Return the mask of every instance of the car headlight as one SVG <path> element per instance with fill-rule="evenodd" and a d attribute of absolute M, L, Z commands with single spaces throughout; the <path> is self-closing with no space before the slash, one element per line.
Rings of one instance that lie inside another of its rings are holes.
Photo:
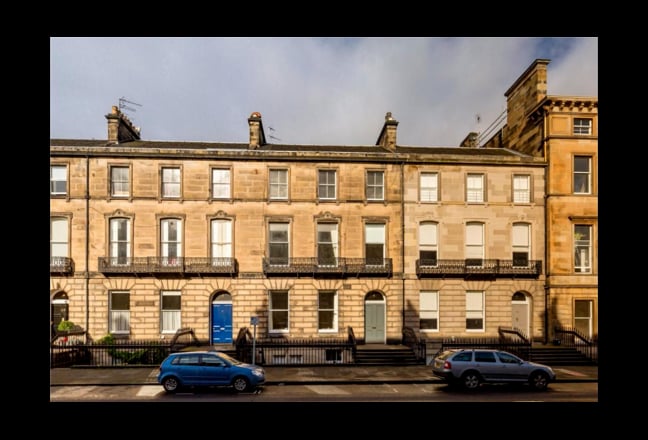
<path fill-rule="evenodd" d="M 252 371 L 252 374 L 259 377 L 263 377 L 264 375 L 264 371 L 259 369 L 256 369 Z"/>

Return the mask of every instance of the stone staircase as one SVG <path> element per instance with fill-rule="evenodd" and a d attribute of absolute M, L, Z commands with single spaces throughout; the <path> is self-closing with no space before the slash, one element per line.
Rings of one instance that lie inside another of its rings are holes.
<path fill-rule="evenodd" d="M 392 366 L 425 365 L 425 359 L 417 359 L 416 355 L 410 347 L 402 345 L 366 344 L 357 346 L 355 361 L 355 365 L 369 365 Z"/>
<path fill-rule="evenodd" d="M 597 364 L 575 348 L 571 347 L 551 346 L 534 346 L 531 349 L 529 360 L 551 366 L 565 366 L 588 365 L 595 365 Z"/>

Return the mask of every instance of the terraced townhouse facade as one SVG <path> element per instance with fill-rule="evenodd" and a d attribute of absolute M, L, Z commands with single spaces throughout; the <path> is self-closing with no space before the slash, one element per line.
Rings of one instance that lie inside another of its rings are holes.
<path fill-rule="evenodd" d="M 565 295 L 547 289 L 546 264 L 557 250 L 546 248 L 548 168 L 546 157 L 511 146 L 478 147 L 467 142 L 458 147 L 416 147 L 397 144 L 398 121 L 388 112 L 375 145 L 280 145 L 267 143 L 260 112 L 249 116 L 249 143 L 142 141 L 139 131 L 115 106 L 107 117 L 108 140 L 50 139 L 51 174 L 50 197 L 51 234 L 50 299 L 53 323 L 66 318 L 87 330 L 87 337 L 95 340 L 108 334 L 134 339 L 169 339 L 179 327 L 192 327 L 199 338 L 215 343 L 232 343 L 240 329 L 257 322 L 257 337 L 312 338 L 346 337 L 349 327 L 363 343 L 401 343 L 403 327 L 410 327 L 427 340 L 451 336 L 497 336 L 499 326 L 517 328 L 538 342 L 549 338 L 549 306 L 557 319 L 570 312 Z M 553 308 L 550 298 L 561 298 Z"/>

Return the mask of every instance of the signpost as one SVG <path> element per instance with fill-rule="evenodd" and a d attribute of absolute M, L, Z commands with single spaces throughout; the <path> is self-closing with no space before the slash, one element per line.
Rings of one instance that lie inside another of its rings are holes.
<path fill-rule="evenodd" d="M 251 316 L 250 321 L 250 323 L 253 327 L 253 334 L 252 355 L 252 365 L 255 365 L 256 352 L 255 348 L 256 336 L 256 327 L 259 321 L 258 316 Z"/>

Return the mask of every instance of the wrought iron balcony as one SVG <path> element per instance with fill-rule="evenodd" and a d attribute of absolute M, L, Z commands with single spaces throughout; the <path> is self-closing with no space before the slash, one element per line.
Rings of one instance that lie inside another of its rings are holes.
<path fill-rule="evenodd" d="M 215 275 L 222 274 L 233 275 L 237 273 L 238 267 L 236 259 L 223 257 L 215 258 L 171 257 L 99 257 L 98 263 L 99 271 L 106 274 L 171 274 L 176 273 L 185 274 L 208 275 Z"/>
<path fill-rule="evenodd" d="M 287 275 L 310 276 L 324 276 L 331 275 L 344 277 L 349 276 L 392 276 L 392 258 L 369 259 L 361 258 L 320 258 L 314 257 L 292 258 L 266 258 L 263 258 L 263 270 L 266 275 Z"/>
<path fill-rule="evenodd" d="M 443 260 L 416 260 L 416 272 L 418 277 L 462 277 L 466 278 L 475 277 L 489 277 L 493 278 L 498 277 L 504 278 L 509 277 L 513 278 L 518 277 L 536 278 L 542 274 L 542 260 L 529 260 L 526 265 L 516 265 L 513 260 L 485 259 L 445 259 Z"/>
<path fill-rule="evenodd" d="M 74 272 L 74 263 L 72 259 L 67 257 L 50 257 L 50 273 L 63 274 L 70 274 Z"/>

